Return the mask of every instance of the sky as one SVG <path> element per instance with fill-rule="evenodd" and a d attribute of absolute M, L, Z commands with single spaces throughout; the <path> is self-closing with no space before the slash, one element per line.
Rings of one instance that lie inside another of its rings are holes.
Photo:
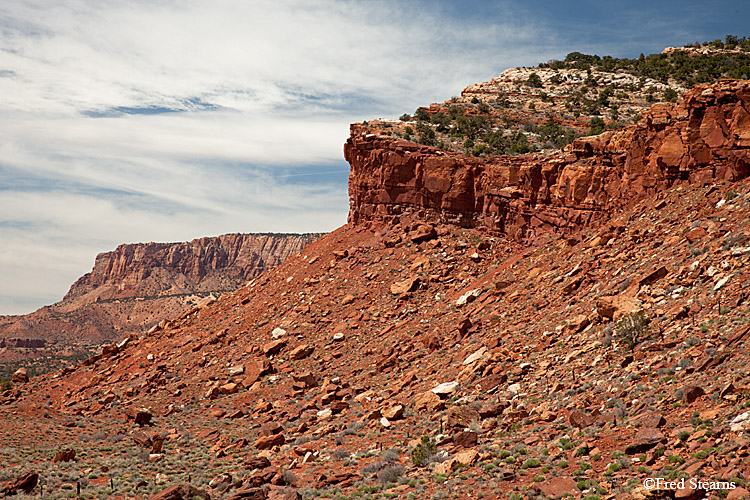
<path fill-rule="evenodd" d="M 22 314 L 60 300 L 75 280 L 92 269 L 95 256 L 122 243 L 183 241 L 234 232 L 327 232 L 346 223 L 348 166 L 341 154 L 350 123 L 375 118 L 394 118 L 428 104 L 457 96 L 465 85 L 488 80 L 510 67 L 531 66 L 577 51 L 625 58 L 660 52 L 664 47 L 746 33 L 750 12 L 735 1 L 485 1 L 429 1 L 101 0 L 10 0 L 0 3 L 0 314 Z"/>

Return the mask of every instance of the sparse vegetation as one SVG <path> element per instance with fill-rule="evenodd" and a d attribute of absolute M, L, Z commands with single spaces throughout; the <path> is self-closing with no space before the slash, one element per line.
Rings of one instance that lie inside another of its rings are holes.
<path fill-rule="evenodd" d="M 411 453 L 411 459 L 413 464 L 419 466 L 424 466 L 428 461 L 437 451 L 437 445 L 432 437 L 426 436 L 422 436 L 421 440 L 414 448 Z"/>
<path fill-rule="evenodd" d="M 615 326 L 614 333 L 615 338 L 626 348 L 631 350 L 648 336 L 650 330 L 649 326 L 650 320 L 643 312 L 635 312 L 627 314 L 620 319 Z"/>

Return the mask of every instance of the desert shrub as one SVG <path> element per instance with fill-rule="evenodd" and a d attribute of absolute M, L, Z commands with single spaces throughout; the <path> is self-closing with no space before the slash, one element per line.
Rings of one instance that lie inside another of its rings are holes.
<path fill-rule="evenodd" d="M 414 114 L 414 118 L 418 121 L 428 121 L 430 120 L 430 116 L 429 112 L 425 109 L 420 107 L 416 110 Z"/>
<path fill-rule="evenodd" d="M 316 439 L 315 437 L 304 435 L 300 435 L 302 436 L 297 437 L 294 442 L 293 444 L 296 445 L 301 445 L 314 440 Z"/>
<path fill-rule="evenodd" d="M 726 238 L 722 246 L 723 250 L 728 250 L 732 248 L 743 244 L 749 239 L 747 235 L 743 233 L 739 232 L 731 232 Z"/>
<path fill-rule="evenodd" d="M 539 88 L 543 86 L 540 76 L 536 73 L 531 73 L 528 78 L 527 81 L 527 85 L 534 88 Z"/>
<path fill-rule="evenodd" d="M 382 452 L 380 457 L 382 461 L 387 462 L 393 462 L 398 461 L 399 453 L 398 449 L 394 448 L 390 448 Z"/>
<path fill-rule="evenodd" d="M 649 326 L 650 320 L 643 312 L 634 312 L 625 315 L 619 320 L 615 326 L 615 337 L 622 345 L 631 350 L 649 334 L 650 330 Z"/>
<path fill-rule="evenodd" d="M 394 483 L 403 475 L 404 469 L 403 465 L 399 464 L 391 464 L 381 469 L 376 475 L 378 482 L 384 485 L 388 483 Z"/>
<path fill-rule="evenodd" d="M 436 125 L 437 131 L 442 133 L 447 132 L 450 126 L 451 122 L 450 117 L 443 113 L 439 112 L 432 115 L 430 119 L 431 123 Z"/>
<path fill-rule="evenodd" d="M 414 132 L 414 131 L 411 126 L 406 126 L 403 134 L 403 138 L 406 140 L 410 140 Z"/>
<path fill-rule="evenodd" d="M 564 128 L 552 121 L 549 121 L 541 126 L 538 131 L 542 139 L 547 142 L 558 148 L 561 148 L 573 141 L 575 135 L 573 131 Z"/>
<path fill-rule="evenodd" d="M 662 93 L 664 100 L 670 102 L 676 102 L 678 98 L 678 94 L 675 90 L 671 88 L 666 88 Z"/>
<path fill-rule="evenodd" d="M 298 477 L 295 472 L 294 472 L 290 470 L 286 469 L 282 471 L 282 479 L 286 484 L 291 485 L 295 485 L 298 481 Z"/>
<path fill-rule="evenodd" d="M 429 461 L 427 460 L 437 452 L 437 444 L 430 436 L 422 436 L 421 441 L 414 448 L 411 453 L 411 457 L 413 465 L 422 466 L 424 465 Z"/>
<path fill-rule="evenodd" d="M 360 431 L 363 426 L 361 422 L 354 421 L 350 422 L 346 429 L 342 430 L 340 434 L 343 436 L 356 435 Z"/>
<path fill-rule="evenodd" d="M 589 135 L 598 135 L 605 131 L 605 123 L 603 119 L 599 117 L 595 117 L 591 119 L 590 124 Z"/>
<path fill-rule="evenodd" d="M 419 143 L 429 146 L 434 146 L 436 142 L 436 138 L 435 131 L 429 126 L 421 122 L 417 124 L 418 140 Z"/>
<path fill-rule="evenodd" d="M 541 463 L 539 459 L 532 458 L 525 460 L 521 467 L 523 469 L 539 467 L 541 466 Z"/>

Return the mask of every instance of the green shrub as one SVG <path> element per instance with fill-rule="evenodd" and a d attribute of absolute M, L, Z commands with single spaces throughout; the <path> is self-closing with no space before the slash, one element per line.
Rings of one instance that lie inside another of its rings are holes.
<path fill-rule="evenodd" d="M 599 117 L 595 117 L 591 119 L 590 124 L 589 135 L 598 135 L 604 132 L 605 128 L 605 123 L 603 119 Z"/>
<path fill-rule="evenodd" d="M 537 73 L 531 73 L 528 78 L 527 81 L 527 85 L 534 88 L 541 88 L 543 85 L 541 79 Z"/>
<path fill-rule="evenodd" d="M 665 101 L 672 102 L 676 102 L 678 98 L 678 94 L 675 90 L 671 88 L 668 88 L 664 90 L 662 94 Z"/>
<path fill-rule="evenodd" d="M 650 330 L 649 326 L 650 320 L 643 312 L 635 312 L 624 315 L 615 326 L 614 336 L 618 341 L 626 347 L 631 350 L 649 334 Z"/>
<path fill-rule="evenodd" d="M 436 454 L 437 448 L 436 442 L 430 436 L 422 436 L 421 441 L 414 448 L 411 453 L 412 463 L 417 466 L 425 466 L 429 458 Z"/>
<path fill-rule="evenodd" d="M 414 114 L 414 118 L 418 121 L 429 121 L 430 117 L 430 115 L 428 111 L 424 108 L 421 107 L 416 110 Z"/>

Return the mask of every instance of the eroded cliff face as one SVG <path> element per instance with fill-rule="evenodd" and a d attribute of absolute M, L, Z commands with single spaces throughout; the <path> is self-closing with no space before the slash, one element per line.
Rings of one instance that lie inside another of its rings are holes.
<path fill-rule="evenodd" d="M 563 235 L 572 233 L 594 221 L 603 221 L 616 210 L 628 207 L 678 182 L 705 184 L 718 179 L 733 180 L 746 177 L 750 171 L 750 81 L 725 80 L 712 85 L 697 86 L 686 94 L 684 100 L 675 104 L 661 103 L 653 106 L 638 123 L 621 130 L 578 139 L 564 151 L 552 156 L 534 155 L 475 158 L 378 135 L 368 128 L 356 124 L 351 126 L 351 136 L 344 147 L 345 157 L 351 166 L 349 185 L 350 199 L 349 223 L 385 223 L 406 214 L 467 226 L 482 226 L 520 240 L 533 241 L 550 234 Z"/>
<path fill-rule="evenodd" d="M 131 297 L 142 297 L 170 293 L 203 292 L 222 290 L 233 290 L 244 282 L 281 263 L 319 235 L 279 234 L 229 234 L 216 237 L 205 237 L 182 243 L 158 243 L 122 244 L 115 251 L 98 254 L 93 269 L 72 285 L 64 300 L 72 300 L 85 295 L 89 301 Z"/>
<path fill-rule="evenodd" d="M 320 234 L 230 234 L 216 237 L 206 237 L 183 243 L 146 243 L 120 245 L 116 250 L 98 255 L 92 270 L 74 283 L 62 301 L 27 315 L 0 317 L 0 337 L 27 339 L 43 339 L 54 342 L 97 343 L 124 336 L 130 333 L 141 333 L 162 320 L 177 317 L 204 301 L 235 289 L 266 270 L 276 266 L 317 238 Z"/>

